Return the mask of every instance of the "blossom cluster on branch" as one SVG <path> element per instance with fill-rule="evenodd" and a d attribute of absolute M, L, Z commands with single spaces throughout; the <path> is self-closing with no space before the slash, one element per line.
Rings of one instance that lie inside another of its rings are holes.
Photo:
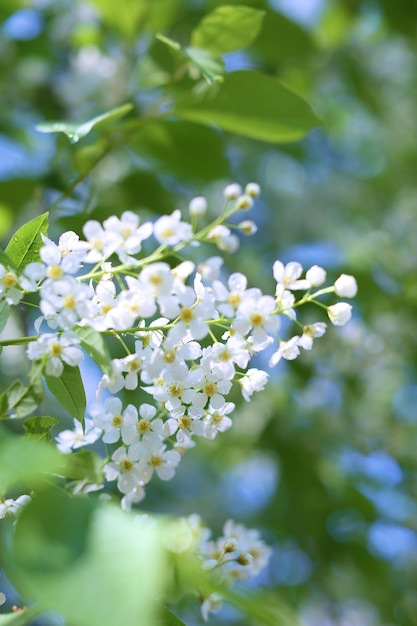
<path fill-rule="evenodd" d="M 116 481 L 123 508 L 128 510 L 144 498 L 146 486 L 155 474 L 164 482 L 172 478 L 185 452 L 194 446 L 199 438 L 212 440 L 230 428 L 235 417 L 235 403 L 229 399 L 235 386 L 246 401 L 265 387 L 269 374 L 259 366 L 251 366 L 253 358 L 268 348 L 270 368 L 282 359 L 293 360 L 304 350 L 311 350 L 315 338 L 324 335 L 326 324 L 321 320 L 304 325 L 296 313 L 299 307 L 312 302 L 325 311 L 335 326 L 346 324 L 351 315 L 351 306 L 344 301 L 326 306 L 317 298 L 330 293 L 349 298 L 356 294 L 356 280 L 343 274 L 332 285 L 324 287 L 327 272 L 316 264 L 305 272 L 298 262 L 283 263 L 278 260 L 273 264 L 274 294 L 264 294 L 259 287 L 249 287 L 247 277 L 238 271 L 226 277 L 222 270 L 223 260 L 219 255 L 192 261 L 199 245 L 210 242 L 221 252 L 234 252 L 239 244 L 238 232 L 249 235 L 257 231 L 255 224 L 248 219 L 236 224 L 227 221 L 235 212 L 249 210 L 260 191 L 258 184 L 249 183 L 244 191 L 235 183 L 224 189 L 225 207 L 210 224 L 199 225 L 207 212 L 207 200 L 202 197 L 194 198 L 189 205 L 189 221 L 177 210 L 154 221 L 142 223 L 135 213 L 128 211 L 119 217 L 111 216 L 102 223 L 90 219 L 83 227 L 83 239 L 72 231 L 62 234 L 57 244 L 44 235 L 39 261 L 27 264 L 22 273 L 0 263 L 0 298 L 10 305 L 17 305 L 28 292 L 38 292 L 40 315 L 35 322 L 36 335 L 27 338 L 27 356 L 48 377 L 61 378 L 68 368 L 77 368 L 83 356 L 83 329 L 91 329 L 103 340 L 111 336 L 120 342 L 121 355 L 108 361 L 97 390 L 97 399 L 88 409 L 84 424 L 76 420 L 74 430 L 62 430 L 55 439 L 59 450 L 65 453 L 102 441 L 108 453 L 102 464 L 105 481 Z M 244 572 L 256 574 L 267 559 L 268 551 L 256 533 L 228 523 L 222 540 L 205 544 L 206 569 L 221 568 L 232 577 L 245 577 Z M 142 390 L 145 401 L 124 405 L 118 394 L 123 390 Z M 248 543 L 248 536 L 254 540 L 257 547 L 251 557 L 250 550 L 237 552 L 238 544 Z M 207 598 L 203 607 L 204 616 L 216 605 L 217 598 Z M 297 330 L 285 338 L 282 333 L 289 327 Z M 158 244 L 148 252 L 152 239 Z M 102 485 L 90 485 L 90 489 L 100 489 Z M 183 252 L 188 246 L 190 253 L 187 258 Z M 264 557 L 253 560 L 255 552 Z M 286 318 L 291 325 L 281 323 Z"/>

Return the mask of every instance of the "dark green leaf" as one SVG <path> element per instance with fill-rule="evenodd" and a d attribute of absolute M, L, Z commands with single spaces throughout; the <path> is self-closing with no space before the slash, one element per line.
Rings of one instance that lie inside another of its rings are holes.
<path fill-rule="evenodd" d="M 101 334 L 94 329 L 88 326 L 84 326 L 82 327 L 78 327 L 74 329 L 76 333 L 81 339 L 81 344 L 84 349 L 93 359 L 101 369 L 103 373 L 110 374 L 112 370 L 110 362 L 112 361 L 106 345 Z"/>
<path fill-rule="evenodd" d="M 10 310 L 10 305 L 6 302 L 4 301 L 0 301 L 0 333 L 2 332 L 7 322 L 9 316 Z"/>
<path fill-rule="evenodd" d="M 114 109 L 112 109 L 83 123 L 79 124 L 59 121 L 40 124 L 36 126 L 37 130 L 44 133 L 51 133 L 60 132 L 65 134 L 70 139 L 71 143 L 75 143 L 90 133 L 93 129 L 104 132 L 108 132 L 113 130 L 114 123 L 123 117 L 133 109 L 133 104 L 127 103 Z"/>
<path fill-rule="evenodd" d="M 86 406 L 86 399 L 84 387 L 80 372 L 79 367 L 74 367 L 64 364 L 64 371 L 60 378 L 46 375 L 45 377 L 48 388 L 62 406 L 74 417 L 83 424 Z"/>
<path fill-rule="evenodd" d="M 248 47 L 257 36 L 261 28 L 264 16 L 264 12 L 246 6 L 236 5 L 224 5 L 216 9 L 211 13 L 204 17 L 192 34 L 191 39 L 191 44 L 193 47 L 202 48 L 209 51 L 215 55 L 219 55 Z"/>
<path fill-rule="evenodd" d="M 56 472 L 62 465 L 62 455 L 52 446 L 44 442 L 31 440 L 25 437 L 13 436 L 8 433 L 4 430 L 0 430 L 0 496 L 6 494 L 12 487 L 16 487 L 20 485 L 29 485 L 32 487 L 41 481 L 44 477 L 45 473 Z"/>
<path fill-rule="evenodd" d="M 174 107 L 173 113 L 180 118 L 208 125 L 214 124 L 225 130 L 268 142 L 276 143 L 296 141 L 306 135 L 308 131 L 321 123 L 306 101 L 287 89 L 276 79 L 252 70 L 245 70 L 228 74 L 223 84 L 214 86 L 203 98 L 185 99 Z"/>
<path fill-rule="evenodd" d="M 23 269 L 29 262 L 36 262 L 40 260 L 39 251 L 43 244 L 41 234 L 47 235 L 48 229 L 48 211 L 23 225 L 12 237 L 5 250 L 5 252 L 10 258 L 17 269 Z"/>
<path fill-rule="evenodd" d="M 0 248 L 0 263 L 1 263 L 6 267 L 17 269 L 11 258 Z"/>
<path fill-rule="evenodd" d="M 140 134 L 136 145 L 139 152 L 154 160 L 158 171 L 177 175 L 187 180 L 193 179 L 205 182 L 209 182 L 217 178 L 226 178 L 230 172 L 229 163 L 225 153 L 225 145 L 224 138 L 220 132 L 200 125 L 184 121 L 162 120 L 149 124 Z"/>
<path fill-rule="evenodd" d="M 54 425 L 58 424 L 59 420 L 53 417 L 47 416 L 37 416 L 26 419 L 23 425 L 26 431 L 28 437 L 32 439 L 43 440 L 41 439 L 47 440 L 51 439 L 50 432 Z"/>

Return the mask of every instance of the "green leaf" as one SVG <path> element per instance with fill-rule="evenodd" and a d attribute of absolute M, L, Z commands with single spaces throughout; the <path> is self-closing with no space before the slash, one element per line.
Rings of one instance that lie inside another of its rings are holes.
<path fill-rule="evenodd" d="M 271 64 L 275 67 L 279 66 L 283 63 L 287 63 L 292 66 L 295 64 L 303 64 L 310 59 L 316 50 L 314 42 L 310 34 L 299 25 L 277 12 L 268 10 L 265 15 L 260 33 L 251 47 L 251 52 L 253 51 L 261 56 L 264 62 Z"/>
<path fill-rule="evenodd" d="M 131 111 L 134 105 L 129 102 L 114 109 L 112 109 L 83 123 L 79 124 L 59 121 L 40 124 L 36 126 L 37 130 L 44 133 L 51 133 L 60 132 L 65 134 L 70 139 L 71 143 L 75 143 L 89 134 L 93 129 L 107 133 L 112 131 L 114 127 L 114 123 Z"/>
<path fill-rule="evenodd" d="M 79 368 L 78 366 L 75 367 L 64 364 L 64 370 L 61 377 L 57 377 L 45 375 L 45 379 L 48 387 L 51 392 L 62 406 L 74 417 L 83 424 L 86 406 L 86 399 L 84 387 Z"/>
<path fill-rule="evenodd" d="M 209 51 L 215 55 L 221 55 L 230 52 L 248 47 L 256 38 L 260 31 L 265 13 L 261 11 L 245 6 L 237 5 L 224 5 L 216 9 L 208 15 L 203 18 L 192 34 L 191 39 L 191 44 L 193 47 L 202 48 Z"/>
<path fill-rule="evenodd" d="M 72 626 L 94 625 L 113 626 L 120 623 L 126 626 L 158 626 L 158 621 L 154 619 L 157 606 L 154 599 L 163 593 L 165 565 L 162 552 L 160 531 L 157 525 L 136 520 L 118 507 L 108 504 L 102 504 L 93 498 L 73 497 L 57 489 L 50 489 L 40 493 L 21 513 L 8 559 L 6 570 L 25 595 L 37 599 L 43 607 L 60 612 Z"/>
<path fill-rule="evenodd" d="M 194 47 L 184 47 L 176 41 L 159 34 L 156 37 L 159 41 L 165 44 L 179 56 L 183 58 L 189 62 L 189 68 L 192 78 L 198 78 L 202 77 L 210 84 L 222 81 L 224 74 L 224 64 L 222 60 L 206 50 Z"/>
<path fill-rule="evenodd" d="M 250 622 L 259 626 L 301 626 L 301 623 L 295 613 L 286 603 L 279 599 L 275 592 L 264 591 L 257 593 L 248 592 L 243 596 L 230 589 L 224 588 L 221 592 L 227 602 L 231 604 L 241 611 L 246 618 L 249 618 Z"/>
<path fill-rule="evenodd" d="M 4 265 L 5 267 L 9 267 L 15 269 L 17 269 L 11 258 L 0 248 L 0 263 Z"/>
<path fill-rule="evenodd" d="M 17 380 L 7 389 L 0 395 L 0 418 L 19 418 L 27 416 L 35 410 L 39 405 L 43 398 L 43 388 L 41 380 L 33 378 L 29 386 L 25 386 L 21 381 Z"/>
<path fill-rule="evenodd" d="M 51 438 L 50 432 L 54 425 L 58 424 L 59 420 L 53 417 L 47 416 L 37 416 L 26 419 L 23 425 L 28 437 L 32 439 L 41 440 L 50 440 Z"/>
<path fill-rule="evenodd" d="M 43 480 L 45 473 L 50 473 L 58 471 L 62 465 L 62 455 L 52 446 L 44 442 L 32 440 L 28 438 L 9 434 L 6 430 L 0 429 L 0 496 L 4 495 L 13 487 L 23 485 L 32 487 Z"/>
<path fill-rule="evenodd" d="M 150 124 L 141 132 L 135 145 L 136 150 L 154 162 L 156 171 L 176 175 L 186 180 L 192 179 L 204 182 L 209 182 L 218 178 L 227 178 L 230 174 L 230 167 L 226 154 L 224 136 L 219 132 L 213 129 L 185 121 L 173 120 L 160 120 Z"/>
<path fill-rule="evenodd" d="M 23 225 L 12 237 L 5 250 L 6 255 L 8 255 L 17 269 L 23 269 L 28 263 L 40 261 L 39 250 L 44 245 L 40 234 L 47 235 L 48 229 L 48 211 Z"/>
<path fill-rule="evenodd" d="M 111 365 L 111 358 L 106 345 L 101 334 L 94 329 L 88 326 L 81 327 L 76 327 L 74 330 L 81 340 L 81 344 L 84 349 L 93 359 L 105 374 L 111 374 L 112 370 Z"/>
<path fill-rule="evenodd" d="M 186 626 L 185 623 L 181 620 L 173 613 L 165 607 L 161 606 L 158 610 L 158 615 L 157 626 Z"/>
<path fill-rule="evenodd" d="M 104 480 L 102 469 L 103 467 L 103 459 L 92 451 L 82 450 L 82 451 L 68 455 L 68 462 L 65 469 L 65 477 L 75 480 L 81 480 L 86 479 L 90 482 L 97 484 L 102 484 Z"/>
<path fill-rule="evenodd" d="M 99 11 L 104 22 L 113 30 L 119 31 L 126 39 L 131 39 L 139 34 L 148 16 L 148 0 L 118 0 L 117 3 L 112 0 L 88 0 L 90 4 L 93 4 Z"/>
<path fill-rule="evenodd" d="M 228 74 L 223 84 L 214 86 L 203 98 L 186 98 L 175 106 L 172 113 L 181 118 L 207 125 L 215 124 L 224 130 L 240 134 L 248 137 L 273 143 L 278 143 L 295 141 L 305 136 L 309 130 L 319 125 L 321 121 L 312 110 L 307 102 L 286 88 L 274 78 L 252 70 L 245 70 Z"/>
<path fill-rule="evenodd" d="M 6 302 L 1 300 L 0 305 L 0 333 L 1 333 L 6 325 L 9 316 L 10 310 L 10 305 Z"/>

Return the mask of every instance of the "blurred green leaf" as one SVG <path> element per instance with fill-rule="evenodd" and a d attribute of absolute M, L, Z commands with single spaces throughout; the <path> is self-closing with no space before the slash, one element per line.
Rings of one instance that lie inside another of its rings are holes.
<path fill-rule="evenodd" d="M 260 55 L 267 64 L 275 67 L 283 63 L 293 64 L 308 61 L 316 50 L 316 47 L 310 34 L 299 25 L 282 15 L 274 11 L 268 10 L 265 15 L 259 35 L 251 46 L 251 50 Z"/>
<path fill-rule="evenodd" d="M 7 322 L 10 312 L 10 305 L 4 300 L 0 302 L 0 333 L 2 332 Z"/>
<path fill-rule="evenodd" d="M 15 266 L 19 269 L 23 269 L 29 262 L 36 262 L 40 260 L 39 251 L 43 244 L 41 234 L 47 235 L 48 231 L 48 211 L 25 224 L 13 235 L 6 248 L 5 252 L 11 259 Z"/>
<path fill-rule="evenodd" d="M 65 477 L 75 480 L 81 480 L 86 479 L 90 482 L 97 484 L 101 484 L 104 482 L 104 478 L 102 470 L 103 466 L 103 460 L 100 456 L 93 452 L 88 450 L 82 450 L 67 456 L 68 461 L 65 470 Z"/>
<path fill-rule="evenodd" d="M 13 581 L 27 596 L 38 598 L 42 605 L 59 612 L 75 626 L 93 625 L 110 626 L 121 623 L 127 626 L 136 626 L 140 623 L 149 626 L 159 626 L 155 618 L 156 608 L 154 598 L 161 594 L 165 582 L 163 557 L 158 527 L 145 521 L 140 521 L 111 505 L 99 505 L 92 498 L 72 497 L 54 488 L 40 493 L 22 512 L 17 527 L 9 562 L 13 563 Z"/>
<path fill-rule="evenodd" d="M 181 620 L 174 614 L 165 607 L 161 606 L 158 609 L 157 626 L 186 626 L 184 622 Z M 1 622 L 0 625 L 1 626 Z"/>
<path fill-rule="evenodd" d="M 58 471 L 62 465 L 62 457 L 56 449 L 56 448 L 42 441 L 37 441 L 10 434 L 5 430 L 1 428 L 0 433 L 0 494 L 4 496 L 11 488 L 20 486 L 27 487 L 29 484 L 31 488 L 42 481 L 47 473 L 52 473 Z"/>
<path fill-rule="evenodd" d="M 140 33 L 145 23 L 148 12 L 148 0 L 120 0 L 116 3 L 112 0 L 88 0 L 89 3 L 94 5 L 98 10 L 103 20 L 109 28 L 118 31 L 129 40 L 131 40 Z"/>
<path fill-rule="evenodd" d="M 79 124 L 67 122 L 62 122 L 58 121 L 38 124 L 36 127 L 37 130 L 44 133 L 64 133 L 72 143 L 76 143 L 90 133 L 93 129 L 107 133 L 113 131 L 113 123 L 126 115 L 133 109 L 133 104 L 127 103 L 116 108 L 110 110 L 83 123 Z"/>
<path fill-rule="evenodd" d="M 202 77 L 210 84 L 222 81 L 224 74 L 224 64 L 221 58 L 214 55 L 211 52 L 201 48 L 191 47 L 184 47 L 177 42 L 165 36 L 158 34 L 157 39 L 168 46 L 175 53 L 189 62 L 189 70 L 192 78 L 196 79 Z"/>
<path fill-rule="evenodd" d="M 112 370 L 111 363 L 111 358 L 106 345 L 101 334 L 94 329 L 88 326 L 84 326 L 82 327 L 76 327 L 74 330 L 81 340 L 81 344 L 85 351 L 88 353 L 101 369 L 103 373 L 111 374 Z"/>
<path fill-rule="evenodd" d="M 36 416 L 26 419 L 23 424 L 23 425 L 28 437 L 32 439 L 41 440 L 51 440 L 50 432 L 54 425 L 58 424 L 59 420 L 53 417 L 47 416 Z"/>
<path fill-rule="evenodd" d="M 229 589 L 225 589 L 222 593 L 228 602 L 237 608 L 257 626 L 301 626 L 301 623 L 296 614 L 289 608 L 287 604 L 279 599 L 276 592 L 267 591 L 259 592 L 248 592 L 243 595 L 237 593 Z"/>
<path fill-rule="evenodd" d="M 276 79 L 252 70 L 245 70 L 228 74 L 223 84 L 214 86 L 203 98 L 184 99 L 174 107 L 173 114 L 180 118 L 208 125 L 214 124 L 226 131 L 234 132 L 249 137 L 273 143 L 291 142 L 302 138 L 313 128 L 321 124 L 321 121 L 312 110 L 306 101 L 287 89 Z"/>
<path fill-rule="evenodd" d="M 217 178 L 224 178 L 228 176 L 230 171 L 229 163 L 225 153 L 225 144 L 223 135 L 213 129 L 185 121 L 161 120 L 150 124 L 141 132 L 136 145 L 139 152 L 155 160 L 158 171 L 176 175 L 187 180 L 194 179 L 200 181 L 209 182 Z"/>
<path fill-rule="evenodd" d="M 12 613 L 6 614 L 0 614 L 0 626 L 26 626 L 30 622 L 27 620 L 33 621 L 31 616 L 26 614 L 26 610 L 21 611 L 17 611 Z"/>
<path fill-rule="evenodd" d="M 191 46 L 204 49 L 209 51 L 215 55 L 221 55 L 230 52 L 248 47 L 255 39 L 258 35 L 261 28 L 264 16 L 264 12 L 241 5 L 225 5 L 216 9 L 202 19 L 191 35 Z"/>
<path fill-rule="evenodd" d="M 84 387 L 79 368 L 78 366 L 75 367 L 64 364 L 63 374 L 59 377 L 45 375 L 46 384 L 51 392 L 61 405 L 74 417 L 83 424 L 86 406 L 86 399 Z"/>

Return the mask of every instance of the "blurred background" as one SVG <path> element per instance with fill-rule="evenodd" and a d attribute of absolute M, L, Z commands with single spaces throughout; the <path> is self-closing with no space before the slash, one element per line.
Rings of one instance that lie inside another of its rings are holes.
<path fill-rule="evenodd" d="M 141 115 L 146 114 L 172 79 L 172 59 L 167 48 L 153 37 L 158 31 L 185 43 L 199 19 L 223 2 L 212 0 L 155 0 L 142 15 L 135 10 L 144 3 L 65 0 L 2 0 L 0 8 L 0 237 L 4 244 L 19 225 L 49 209 L 52 238 L 69 229 L 81 232 L 83 222 L 134 209 L 145 219 L 186 207 L 194 195 L 207 195 L 213 216 L 221 209 L 221 189 L 229 182 L 259 181 L 263 193 L 248 217 L 258 224 L 256 236 L 242 239 L 239 253 L 227 256 L 227 270 L 245 272 L 251 285 L 272 293 L 274 286 L 270 268 L 275 259 L 323 265 L 331 282 L 343 273 L 356 275 L 359 287 L 352 321 L 342 329 L 332 328 L 295 362 L 281 362 L 271 374 L 268 389 L 247 404 L 239 399 L 233 428 L 212 442 L 202 442 L 185 456 L 174 481 L 150 484 L 144 509 L 184 515 L 199 511 L 205 523 L 218 533 L 229 516 L 260 530 L 274 551 L 269 568 L 256 583 L 271 588 L 296 611 L 303 626 L 410 626 L 417 624 L 417 379 L 416 320 L 417 288 L 417 4 L 412 0 L 244 0 L 238 3 L 266 10 L 262 30 L 250 48 L 223 57 L 228 71 L 253 67 L 277 78 L 309 102 L 324 124 L 297 143 L 274 145 L 176 119 L 151 124 L 103 157 L 102 139 L 92 136 L 72 146 L 64 135 L 40 134 L 35 124 L 53 120 L 82 121 L 129 101 Z M 23 353 L 18 348 L 5 350 L 0 358 L 2 382 L 8 385 L 22 370 Z M 246 626 L 242 616 L 225 607 L 211 622 Z M 198 608 L 184 603 L 181 616 L 189 626 L 202 624 Z M 24 332 L 25 319 L 15 318 L 8 330 L 14 337 Z M 86 362 L 91 378 L 91 402 L 99 374 Z M 302 319 L 319 320 L 316 309 Z"/>

